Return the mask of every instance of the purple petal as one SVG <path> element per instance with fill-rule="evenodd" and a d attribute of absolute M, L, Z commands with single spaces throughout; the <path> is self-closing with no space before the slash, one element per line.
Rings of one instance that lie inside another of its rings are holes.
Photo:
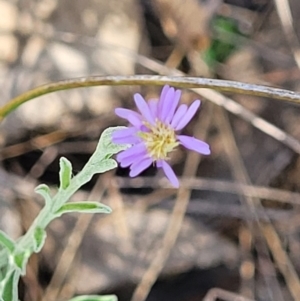
<path fill-rule="evenodd" d="M 154 120 L 154 115 L 153 117 L 149 107 L 147 103 L 144 99 L 140 94 L 136 93 L 134 96 L 134 100 L 136 105 L 140 112 L 146 120 L 147 121 L 151 124 L 154 125 L 155 121 Z"/>
<path fill-rule="evenodd" d="M 128 128 L 114 131 L 112 135 L 112 140 L 114 143 L 123 144 L 136 144 L 140 142 L 141 142 L 141 140 L 137 135 L 138 130 L 134 127 L 130 127 Z"/>
<path fill-rule="evenodd" d="M 140 128 L 144 125 L 143 124 L 142 120 L 138 114 L 137 115 L 131 114 L 130 114 L 127 119 L 128 120 L 130 124 L 139 129 Z"/>
<path fill-rule="evenodd" d="M 119 162 L 121 167 L 123 167 L 124 168 L 129 166 L 136 162 L 140 161 L 144 159 L 146 155 L 144 154 L 142 154 L 138 155 L 134 154 L 130 156 L 123 159 Z"/>
<path fill-rule="evenodd" d="M 160 95 L 159 104 L 162 104 L 166 95 L 170 88 L 170 87 L 169 85 L 165 85 L 162 90 Z"/>
<path fill-rule="evenodd" d="M 158 114 L 161 120 L 162 121 L 164 122 L 168 116 L 168 115 L 170 111 L 171 105 L 172 107 L 172 102 L 174 98 L 175 90 L 174 88 L 169 88 L 169 89 L 166 94 L 160 105 L 160 108 Z"/>
<path fill-rule="evenodd" d="M 155 162 L 157 163 L 156 164 L 157 168 L 162 168 L 162 161 L 164 160 L 159 160 Z"/>
<path fill-rule="evenodd" d="M 166 123 L 170 123 L 173 118 L 175 111 L 179 103 L 181 95 L 181 90 L 176 90 L 173 96 L 173 97 L 172 101 L 170 105 L 168 114 L 165 120 Z"/>
<path fill-rule="evenodd" d="M 170 88 L 170 86 L 169 85 L 165 85 L 162 90 L 160 96 L 158 104 L 158 114 L 161 114 L 162 111 L 165 98 Z"/>
<path fill-rule="evenodd" d="M 141 154 L 146 154 L 147 152 L 146 148 L 143 142 L 138 144 L 134 145 L 128 149 L 120 153 L 116 156 L 117 161 L 120 162 L 124 159 L 133 155 L 135 155 L 137 156 Z"/>
<path fill-rule="evenodd" d="M 148 105 L 151 112 L 155 119 L 156 118 L 159 116 L 157 116 L 158 110 L 158 100 L 156 99 L 151 99 L 148 101 Z"/>
<path fill-rule="evenodd" d="M 134 177 L 141 173 L 143 171 L 150 166 L 153 161 L 151 158 L 148 157 L 141 160 L 142 161 L 137 161 L 130 166 L 131 170 L 129 174 L 130 177 Z"/>
<path fill-rule="evenodd" d="M 170 165 L 165 161 L 163 160 L 161 160 L 157 162 L 157 166 L 159 167 L 161 166 L 166 176 L 171 183 L 175 188 L 178 188 L 179 186 L 179 181 Z"/>
<path fill-rule="evenodd" d="M 200 100 L 195 100 L 190 106 L 187 111 L 183 118 L 181 120 L 175 128 L 175 130 L 180 130 L 184 128 L 190 121 L 193 117 L 197 111 L 201 103 Z"/>
<path fill-rule="evenodd" d="M 187 105 L 183 104 L 179 106 L 172 120 L 171 125 L 173 128 L 177 128 L 176 127 L 186 113 L 188 108 Z"/>
<path fill-rule="evenodd" d="M 124 119 L 128 120 L 128 122 L 132 124 L 134 126 L 138 128 L 142 125 L 142 119 L 141 115 L 136 112 L 133 111 L 128 109 L 120 108 L 116 108 L 115 110 L 115 114 L 120 117 Z"/>
<path fill-rule="evenodd" d="M 177 135 L 177 139 L 179 140 L 182 145 L 188 149 L 193 150 L 201 154 L 208 155 L 211 153 L 210 150 L 210 148 L 208 144 L 200 140 L 193 137 L 182 135 Z"/>
<path fill-rule="evenodd" d="M 128 114 L 133 113 L 137 114 L 136 113 L 136 112 L 133 111 L 128 109 L 122 108 L 116 108 L 115 110 L 115 114 L 120 117 L 126 119 L 127 119 Z"/>

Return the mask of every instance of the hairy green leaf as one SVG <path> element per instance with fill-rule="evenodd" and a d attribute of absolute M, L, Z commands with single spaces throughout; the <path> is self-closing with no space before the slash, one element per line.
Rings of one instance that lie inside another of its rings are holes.
<path fill-rule="evenodd" d="M 46 203 L 50 203 L 51 199 L 52 199 L 50 193 L 50 188 L 45 184 L 41 184 L 39 185 L 35 188 L 35 192 L 39 194 L 44 198 Z"/>
<path fill-rule="evenodd" d="M 68 203 L 62 206 L 54 215 L 61 216 L 62 214 L 74 212 L 85 213 L 107 213 L 105 214 L 111 213 L 111 208 L 103 204 L 96 202 L 76 202 L 72 203 Z"/>
<path fill-rule="evenodd" d="M 35 240 L 34 248 L 34 252 L 38 253 L 42 248 L 44 245 L 47 235 L 45 230 L 39 227 L 36 227 L 34 231 L 34 242 Z"/>
<path fill-rule="evenodd" d="M 0 244 L 6 248 L 10 253 L 14 253 L 13 252 L 15 248 L 15 242 L 8 237 L 7 234 L 0 230 Z"/>
<path fill-rule="evenodd" d="M 60 189 L 66 189 L 70 184 L 71 179 L 72 175 L 72 165 L 70 161 L 63 157 L 61 157 L 60 160 L 60 169 L 59 173 L 60 183 Z"/>
<path fill-rule="evenodd" d="M 19 269 L 21 274 L 24 275 L 26 271 L 26 266 L 29 258 L 31 254 L 31 252 L 30 250 L 27 250 L 20 252 L 13 255 L 13 259 L 15 264 Z"/>
<path fill-rule="evenodd" d="M 114 128 L 109 128 L 104 131 L 101 136 L 95 151 L 81 172 L 76 176 L 76 180 L 78 180 L 82 185 L 90 181 L 94 174 L 102 173 L 117 167 L 117 162 L 110 157 L 123 150 L 127 149 L 130 145 L 125 145 L 114 144 L 112 141 L 112 134 L 115 130 L 120 129 L 126 127 L 112 127 Z"/>
<path fill-rule="evenodd" d="M 4 280 L 3 287 L 0 291 L 2 292 L 2 296 L 1 296 L 3 301 L 18 301 L 18 285 L 19 277 L 20 275 L 18 271 L 14 270 L 8 275 L 7 274 L 7 279 Z"/>
<path fill-rule="evenodd" d="M 95 151 L 90 160 L 90 161 L 94 163 L 96 162 L 100 163 L 101 161 L 109 159 L 112 155 L 116 154 L 121 151 L 126 149 L 131 145 L 127 144 L 123 144 L 125 145 L 119 144 L 114 144 L 112 141 L 112 136 L 113 132 L 117 130 L 127 128 L 125 127 L 110 127 L 103 131 Z"/>

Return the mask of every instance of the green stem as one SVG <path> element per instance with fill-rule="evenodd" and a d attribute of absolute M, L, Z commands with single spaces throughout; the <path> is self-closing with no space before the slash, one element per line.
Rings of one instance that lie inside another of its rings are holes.
<path fill-rule="evenodd" d="M 194 77 L 179 77 L 151 75 L 134 75 L 130 76 L 94 76 L 65 80 L 43 85 L 26 92 L 10 100 L 7 104 L 0 108 L 0 122 L 11 112 L 24 103 L 34 98 L 57 91 L 77 88 L 97 86 L 108 85 L 160 85 L 169 84 L 181 88 L 208 88 L 217 90 L 224 92 L 267 97 L 289 102 L 300 104 L 300 93 L 295 92 L 288 90 L 281 89 L 258 85 L 244 83 L 232 81 L 213 79 Z"/>
<path fill-rule="evenodd" d="M 55 218 L 55 214 L 71 197 L 78 189 L 89 181 L 82 179 L 86 169 L 88 169 L 90 160 L 88 161 L 81 172 L 71 179 L 70 185 L 64 190 L 59 190 L 50 203 L 46 203 L 44 208 L 40 212 L 39 214 L 33 222 L 28 230 L 25 235 L 21 237 L 17 244 L 17 248 L 21 250 L 27 249 L 32 250 L 34 241 L 32 238 L 36 228 L 40 228 L 45 229 L 51 221 Z"/>
<path fill-rule="evenodd" d="M 17 250 L 33 250 L 33 245 L 34 243 L 33 236 L 36 228 L 40 228 L 45 229 L 48 224 L 53 220 L 53 216 L 47 205 L 45 205 L 45 207 L 41 210 L 36 218 L 33 222 L 28 230 L 25 235 L 20 238 L 17 242 Z"/>

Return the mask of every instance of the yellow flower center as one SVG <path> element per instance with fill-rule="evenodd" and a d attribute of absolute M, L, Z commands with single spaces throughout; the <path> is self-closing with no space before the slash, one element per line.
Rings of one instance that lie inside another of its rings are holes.
<path fill-rule="evenodd" d="M 151 131 L 147 132 L 139 132 L 139 136 L 144 140 L 147 150 L 150 156 L 155 160 L 163 159 L 164 160 L 168 158 L 168 153 L 172 151 L 175 147 L 179 145 L 176 139 L 176 135 L 174 129 L 158 120 L 157 119 L 154 126 L 145 121 L 144 125 Z"/>

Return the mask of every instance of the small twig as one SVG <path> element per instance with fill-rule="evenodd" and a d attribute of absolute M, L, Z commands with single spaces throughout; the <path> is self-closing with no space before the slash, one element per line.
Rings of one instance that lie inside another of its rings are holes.
<path fill-rule="evenodd" d="M 182 187 L 198 190 L 209 190 L 234 194 L 240 194 L 246 196 L 253 197 L 297 205 L 300 205 L 300 194 L 298 193 L 280 189 L 262 186 L 242 184 L 242 183 L 221 180 L 215 179 L 203 178 L 183 177 L 179 180 Z M 149 177 L 125 178 L 121 177 L 117 177 L 117 181 L 118 187 L 123 188 L 133 187 L 134 188 L 139 188 L 144 186 L 156 188 L 171 188 L 170 184 L 164 179 Z"/>
<path fill-rule="evenodd" d="M 255 301 L 252 299 L 250 299 L 234 293 L 218 288 L 214 288 L 210 290 L 209 291 L 203 300 L 204 301 L 215 301 L 221 299 L 227 301 Z"/>
<path fill-rule="evenodd" d="M 259 198 L 253 198 L 247 197 L 245 204 L 247 209 L 250 215 L 252 215 L 256 222 L 256 223 L 263 234 L 267 242 L 269 248 L 279 269 L 285 280 L 288 288 L 295 301 L 300 301 L 300 280 L 294 267 L 287 253 L 284 249 L 280 240 L 279 236 L 266 213 L 265 214 L 264 209 Z M 234 176 L 243 184 L 251 184 L 251 181 L 245 167 L 239 151 L 234 139 L 230 139 L 233 141 L 228 141 L 232 144 L 230 150 L 230 152 L 235 156 L 235 161 L 230 164 L 234 163 Z M 283 300 L 281 293 L 281 291 L 274 286 L 272 289 L 273 291 L 276 289 L 276 295 L 274 291 L 272 300 L 276 297 L 279 300 Z M 264 215 L 264 222 L 261 222 L 259 218 L 257 212 L 259 208 Z M 227 123 L 229 126 L 229 121 Z"/>
<path fill-rule="evenodd" d="M 299 69 L 300 67 L 300 45 L 297 34 L 296 33 L 294 29 L 293 22 L 292 13 L 290 8 L 289 1 L 285 0 L 274 0 L 275 5 L 279 18 L 280 21 L 287 40 L 293 53 L 294 59 Z"/>
<path fill-rule="evenodd" d="M 264 224 L 268 225 L 268 223 L 275 233 L 275 230 L 272 226 L 269 218 L 261 204 L 260 198 L 246 196 L 244 198 L 241 194 L 241 199 L 244 210 L 246 214 L 246 219 L 247 225 L 255 241 L 255 245 L 259 258 L 264 254 L 266 260 L 271 264 L 271 259 L 268 252 L 267 247 L 264 240 L 260 239 L 260 232 L 256 233 L 256 229 L 263 231 Z M 219 109 L 217 119 L 222 131 L 222 138 L 225 152 L 227 156 L 234 178 L 242 184 L 250 185 L 251 181 L 247 170 L 245 166 L 239 150 L 229 122 L 229 120 L 223 109 Z M 271 286 L 267 287 L 269 293 L 269 297 L 271 300 L 282 301 L 283 299 L 281 291 L 280 291 L 278 282 L 276 278 L 272 278 L 269 274 L 263 274 L 266 283 L 272 282 Z M 251 275 L 253 280 L 255 269 L 253 265 L 255 263 L 251 261 L 252 267 L 252 273 Z M 259 216 L 258 209 L 263 218 L 261 220 Z M 247 297 L 253 297 L 253 292 L 248 292 L 252 295 Z M 275 274 L 274 268 L 272 274 Z"/>
<path fill-rule="evenodd" d="M 289 290 L 292 296 L 294 301 L 300 301 L 300 280 L 295 268 L 292 263 L 281 241 L 279 236 L 275 230 L 271 223 L 263 225 L 265 226 L 262 229 L 270 250 L 274 258 L 276 264 L 279 270 L 283 276 Z"/>

